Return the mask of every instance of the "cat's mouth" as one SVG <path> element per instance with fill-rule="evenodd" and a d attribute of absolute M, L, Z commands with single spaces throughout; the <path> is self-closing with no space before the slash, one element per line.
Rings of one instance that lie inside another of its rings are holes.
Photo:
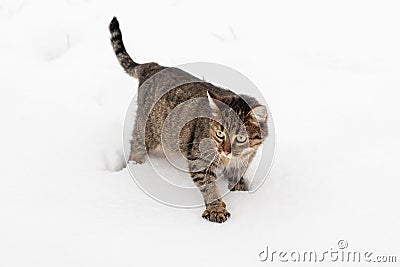
<path fill-rule="evenodd" d="M 222 154 L 222 157 L 230 159 L 236 158 L 231 154 L 228 154 L 228 155 L 224 153 L 220 153 L 221 156 Z"/>
<path fill-rule="evenodd" d="M 222 150 L 218 150 L 217 152 L 221 160 L 226 163 L 233 161 L 242 159 L 243 160 L 248 160 L 248 158 L 251 152 L 251 149 L 249 148 L 242 151 L 233 151 L 230 153 L 224 153 L 226 152 Z"/>
<path fill-rule="evenodd" d="M 230 159 L 234 159 L 239 158 L 243 155 L 242 154 L 241 152 L 236 152 L 226 153 L 223 151 L 218 153 L 221 154 L 219 155 L 223 158 Z"/>

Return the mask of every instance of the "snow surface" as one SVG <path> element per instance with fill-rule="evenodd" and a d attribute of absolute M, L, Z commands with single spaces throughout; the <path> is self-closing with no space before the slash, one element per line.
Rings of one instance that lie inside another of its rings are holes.
<path fill-rule="evenodd" d="M 400 38 L 398 33 L 400 4 L 396 1 L 241 1 L 237 3 L 230 1 L 168 1 L 0 0 L 0 50 L 1 84 L 0 113 L 2 124 L 0 143 L 0 266 L 241 266 L 272 265 L 257 258 L 266 245 L 279 250 L 330 250 L 341 239 L 347 240 L 353 250 L 371 250 L 379 254 L 400 256 L 399 203 L 399 140 Z M 156 61 L 171 66 L 189 62 L 214 62 L 232 67 L 249 77 L 263 93 L 274 116 L 277 140 L 275 163 L 266 182 L 255 194 L 232 193 L 225 199 L 232 217 L 224 224 L 209 223 L 201 218 L 202 209 L 179 209 L 166 206 L 151 199 L 138 188 L 122 165 L 122 137 L 124 116 L 138 83 L 123 72 L 114 56 L 109 42 L 108 23 L 114 14 L 119 18 L 128 50 L 138 62 Z M 350 266 L 349 262 L 335 265 Z"/>

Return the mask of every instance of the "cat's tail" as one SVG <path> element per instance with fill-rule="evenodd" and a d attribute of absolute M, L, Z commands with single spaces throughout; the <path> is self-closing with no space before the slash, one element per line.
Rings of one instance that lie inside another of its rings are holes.
<path fill-rule="evenodd" d="M 133 77 L 138 78 L 137 71 L 135 70 L 137 66 L 139 66 L 140 65 L 132 60 L 132 59 L 127 52 L 123 43 L 121 31 L 119 27 L 119 23 L 116 17 L 114 17 L 109 25 L 109 29 L 111 34 L 111 43 L 118 60 L 120 64 L 124 69 L 126 73 Z"/>

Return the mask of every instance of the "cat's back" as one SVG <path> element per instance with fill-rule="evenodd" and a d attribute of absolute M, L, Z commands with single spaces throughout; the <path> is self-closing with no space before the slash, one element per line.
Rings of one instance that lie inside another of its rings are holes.
<path fill-rule="evenodd" d="M 207 91 L 212 91 L 222 96 L 226 96 L 234 93 L 228 90 L 217 87 L 181 69 L 172 67 L 162 67 L 157 64 L 157 66 L 151 65 L 147 69 L 143 68 L 142 80 L 139 80 L 139 92 L 138 105 L 148 109 L 157 105 L 162 105 L 167 109 L 172 109 L 182 103 L 191 99 L 202 97 L 207 97 Z"/>

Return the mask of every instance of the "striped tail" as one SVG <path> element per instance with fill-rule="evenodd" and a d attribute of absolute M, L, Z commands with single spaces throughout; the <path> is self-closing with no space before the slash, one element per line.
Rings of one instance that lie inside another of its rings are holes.
<path fill-rule="evenodd" d="M 133 77 L 138 78 L 138 76 L 136 73 L 135 68 L 140 65 L 132 60 L 132 59 L 127 52 L 123 43 L 121 31 L 119 27 L 119 23 L 116 17 L 113 17 L 113 18 L 109 26 L 109 28 L 111 35 L 111 43 L 115 53 L 120 64 L 122 66 L 126 73 Z"/>

